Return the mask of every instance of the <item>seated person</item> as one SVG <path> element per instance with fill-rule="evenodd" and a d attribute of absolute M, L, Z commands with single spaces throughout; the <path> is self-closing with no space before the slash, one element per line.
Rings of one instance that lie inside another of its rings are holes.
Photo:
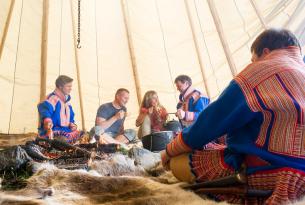
<path fill-rule="evenodd" d="M 97 112 L 95 127 L 91 129 L 90 134 L 91 137 L 97 137 L 100 143 L 127 143 L 134 140 L 136 134 L 135 131 L 130 129 L 124 130 L 124 123 L 127 111 L 126 105 L 129 99 L 129 92 L 126 88 L 121 88 L 116 91 L 115 98 L 113 102 L 106 103 L 100 106 Z"/>
<path fill-rule="evenodd" d="M 253 204 L 291 204 L 305 195 L 305 123 L 304 119 L 305 113 L 305 65 L 302 60 L 300 48 L 298 40 L 290 31 L 282 29 L 268 29 L 259 35 L 251 46 L 252 56 L 252 63 L 236 76 L 215 102 L 211 103 L 199 116 L 196 122 L 191 126 L 183 130 L 172 142 L 168 144 L 166 150 L 161 155 L 163 165 L 171 170 L 178 179 L 189 182 L 202 182 L 232 175 L 246 165 L 247 187 L 251 189 L 273 191 L 271 196 L 266 198 L 242 198 L 237 195 L 232 195 L 219 194 L 215 197 L 220 200 L 225 200 L 232 203 Z M 201 147 L 227 133 L 227 147 L 216 149 L 203 149 Z"/>
<path fill-rule="evenodd" d="M 192 81 L 190 77 L 186 75 L 181 75 L 177 77 L 176 76 L 175 82 L 177 89 L 180 93 L 179 98 L 179 102 L 177 105 L 177 111 L 176 115 L 179 119 L 181 123 L 183 128 L 190 126 L 193 122 L 195 122 L 197 118 L 201 111 L 207 107 L 210 101 L 208 97 L 203 96 L 201 92 L 197 90 L 192 87 Z"/>
<path fill-rule="evenodd" d="M 143 98 L 140 109 L 140 112 L 137 118 L 136 122 L 136 126 L 139 127 L 140 125 L 138 137 L 141 138 L 146 135 L 150 134 L 154 132 L 157 132 L 165 130 L 164 127 L 166 121 L 168 116 L 166 109 L 159 103 L 158 95 L 155 91 L 151 90 L 146 92 Z"/>
<path fill-rule="evenodd" d="M 55 91 L 48 95 L 46 99 L 38 105 L 39 119 L 40 119 L 39 136 L 42 137 L 51 139 L 54 137 L 64 137 L 67 142 L 72 143 L 78 140 L 81 136 L 83 132 L 78 131 L 74 119 L 74 113 L 72 107 L 70 103 L 71 96 L 69 95 L 72 89 L 72 83 L 73 79 L 69 77 L 64 75 L 60 75 L 55 81 L 56 87 Z"/>

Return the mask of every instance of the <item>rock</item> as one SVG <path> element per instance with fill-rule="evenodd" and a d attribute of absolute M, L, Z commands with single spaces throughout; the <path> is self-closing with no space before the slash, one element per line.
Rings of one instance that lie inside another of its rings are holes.
<path fill-rule="evenodd" d="M 139 166 L 141 166 L 146 170 L 148 171 L 153 168 L 157 166 L 161 160 L 161 158 L 160 153 L 156 153 L 150 152 L 150 151 L 143 148 L 136 147 L 132 147 L 129 151 L 129 157 L 133 158 L 135 160 L 135 164 Z"/>

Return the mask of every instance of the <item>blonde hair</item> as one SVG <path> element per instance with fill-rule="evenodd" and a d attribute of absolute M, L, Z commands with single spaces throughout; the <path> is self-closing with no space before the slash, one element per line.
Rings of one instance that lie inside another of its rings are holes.
<path fill-rule="evenodd" d="M 162 106 L 159 101 L 158 96 L 156 91 L 152 90 L 148 91 L 147 91 L 144 96 L 141 103 L 141 108 L 147 108 L 151 107 L 151 101 L 154 96 L 158 97 L 157 98 L 157 106 L 162 107 Z"/>

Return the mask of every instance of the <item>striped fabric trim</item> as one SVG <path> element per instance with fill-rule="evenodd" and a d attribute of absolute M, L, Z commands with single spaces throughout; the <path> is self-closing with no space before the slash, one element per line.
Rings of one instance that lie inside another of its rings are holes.
<path fill-rule="evenodd" d="M 70 107 L 68 103 L 63 103 L 65 102 L 60 101 L 61 104 L 60 115 L 61 126 L 68 127 L 69 127 L 70 121 Z"/>
<path fill-rule="evenodd" d="M 248 184 L 249 188 L 257 189 L 262 190 L 274 190 L 272 195 L 266 200 L 264 204 L 285 204 L 292 203 L 299 199 L 305 195 L 305 173 L 299 170 L 294 169 L 284 167 L 286 168 L 273 169 L 275 170 L 261 171 L 256 173 L 248 176 Z"/>
<path fill-rule="evenodd" d="M 302 77 L 304 76 L 298 74 L 296 72 L 294 76 L 279 74 L 278 77 L 279 77 L 281 82 L 286 86 L 287 91 L 291 96 L 292 99 L 293 97 L 294 103 L 299 102 L 297 106 L 296 106 L 298 110 L 299 114 L 298 119 L 299 117 L 298 121 L 300 124 L 304 124 L 305 113 L 304 111 L 305 107 L 300 106 L 305 104 L 304 94 L 305 92 L 305 86 L 301 86 L 297 88 L 299 89 L 294 89 L 295 85 L 296 87 L 296 82 L 301 82 L 303 81 Z M 291 71 L 294 72 L 296 71 Z"/>
<path fill-rule="evenodd" d="M 57 87 L 54 92 L 54 93 L 61 101 L 66 102 L 66 98 L 64 94 L 63 95 L 62 91 L 60 91 Z"/>
<path fill-rule="evenodd" d="M 191 152 L 192 149 L 184 142 L 181 131 L 166 147 L 166 151 L 169 156 L 171 157 L 178 156 L 179 154 Z"/>
<path fill-rule="evenodd" d="M 184 111 L 188 111 L 189 109 L 189 99 L 187 99 L 187 100 L 182 102 L 182 110 Z"/>
<path fill-rule="evenodd" d="M 305 195 L 305 172 L 291 168 L 286 167 L 277 169 L 261 171 L 255 173 L 247 176 L 248 188 L 259 190 L 273 190 L 272 195 L 268 198 L 246 198 L 234 195 L 223 195 L 219 194 L 214 196 L 219 200 L 237 204 L 265 204 L 269 205 L 288 204 L 292 203 L 299 199 Z M 224 160 L 224 149 L 220 149 L 218 150 L 209 150 L 195 151 L 190 157 L 190 163 L 192 172 L 196 178 L 197 182 L 203 182 L 208 180 L 212 180 L 227 176 L 234 174 L 234 169 L 227 165 Z"/>
<path fill-rule="evenodd" d="M 185 114 L 185 121 L 193 121 L 195 116 L 194 112 L 192 112 L 186 111 Z"/>
<path fill-rule="evenodd" d="M 69 143 L 73 143 L 75 142 L 82 137 L 83 134 L 84 133 L 77 130 L 70 132 L 58 131 L 54 131 L 53 133 L 54 137 L 64 137 L 67 142 Z"/>
<path fill-rule="evenodd" d="M 202 182 L 208 180 L 212 180 L 217 178 L 224 177 L 230 175 L 234 173 L 234 169 L 224 162 L 224 149 L 211 149 L 209 150 L 201 150 L 203 151 L 196 150 L 191 156 L 191 162 L 192 172 L 195 174 L 197 183 L 198 182 Z"/>
<path fill-rule="evenodd" d="M 198 98 L 199 100 L 202 96 L 200 92 L 196 90 L 194 90 L 191 96 L 194 100 L 194 105 L 198 100 Z"/>
<path fill-rule="evenodd" d="M 305 158 L 305 126 L 304 122 L 305 112 L 305 69 L 305 65 L 296 57 L 300 55 L 298 49 L 292 48 L 272 51 L 268 56 L 261 61 L 251 64 L 234 79 L 239 85 L 243 92 L 249 107 L 254 112 L 261 112 L 264 118 L 256 143 L 257 145 L 273 153 L 300 158 Z"/>
<path fill-rule="evenodd" d="M 53 109 L 53 111 L 55 111 L 57 103 L 60 103 L 60 125 L 64 127 L 69 127 L 70 121 L 70 106 L 71 106 L 69 102 L 65 102 L 65 97 L 57 88 L 54 92 L 49 95 L 48 96 L 46 100 L 48 102 L 52 105 Z"/>
<path fill-rule="evenodd" d="M 53 109 L 54 112 L 56 105 L 58 102 L 59 101 L 60 101 L 59 97 L 57 96 L 53 93 L 49 95 L 46 100 L 48 102 L 52 105 Z"/>
<path fill-rule="evenodd" d="M 203 182 L 212 180 L 217 179 L 223 177 L 229 176 L 234 174 L 234 169 L 224 162 L 224 149 L 214 149 L 216 150 L 210 149 L 212 150 L 203 150 L 201 151 L 197 150 L 191 155 L 190 156 L 190 164 L 192 173 L 196 176 L 196 181 L 199 182 Z M 233 195 L 225 195 L 217 194 L 219 195 L 214 195 L 214 196 L 217 200 L 224 201 L 235 204 L 242 204 L 244 200 L 240 197 Z"/>
<path fill-rule="evenodd" d="M 182 101 L 178 102 L 182 104 L 182 108 L 184 111 L 188 111 L 189 109 L 189 102 L 192 97 L 194 100 L 193 104 L 195 104 L 202 96 L 201 92 L 195 89 L 191 88 L 190 87 L 181 99 L 181 100 Z"/>

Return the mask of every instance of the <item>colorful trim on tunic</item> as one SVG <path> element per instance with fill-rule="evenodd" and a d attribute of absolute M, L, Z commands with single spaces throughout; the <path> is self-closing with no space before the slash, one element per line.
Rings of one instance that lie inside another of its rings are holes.
<path fill-rule="evenodd" d="M 58 131 L 54 131 L 53 134 L 54 138 L 59 137 L 64 137 L 66 141 L 67 142 L 72 144 L 74 143 L 82 137 L 83 133 L 83 132 L 77 130 L 70 132 Z"/>
<path fill-rule="evenodd" d="M 305 112 L 305 103 L 304 99 L 305 93 L 305 86 L 298 85 L 305 85 L 305 75 L 304 64 L 298 58 L 293 56 L 293 52 L 297 57 L 299 54 L 299 48 L 289 48 L 274 51 L 263 60 L 256 63 L 251 64 L 235 78 L 236 82 L 240 85 L 250 109 L 254 112 L 262 112 L 264 119 L 258 137 L 256 141 L 256 145 L 270 152 L 287 156 L 305 159 L 305 126 L 304 122 Z M 282 56 L 290 56 L 293 60 Z"/>
<path fill-rule="evenodd" d="M 182 136 L 182 133 L 180 133 L 167 145 L 166 150 L 167 154 L 171 157 L 173 157 L 183 153 L 187 153 L 191 151 L 191 148 L 187 145 L 185 143 Z"/>
<path fill-rule="evenodd" d="M 182 109 L 185 113 L 185 117 L 181 121 L 183 126 L 187 127 L 191 125 L 197 118 L 200 112 L 208 105 L 210 101 L 208 97 L 203 96 L 201 92 L 197 90 L 190 87 L 190 88 L 187 89 L 185 93 L 179 95 L 179 102 L 177 105 L 177 109 Z"/>
<path fill-rule="evenodd" d="M 171 157 L 177 156 L 181 154 L 191 152 L 192 149 L 185 143 L 182 134 L 182 132 L 181 132 L 167 145 L 166 150 L 167 154 Z M 202 147 L 202 149 L 208 149 L 206 150 L 213 149 L 222 149 L 226 148 L 226 145 L 222 144 L 219 144 L 215 142 L 211 142 Z"/>
<path fill-rule="evenodd" d="M 54 138 L 58 138 L 65 139 L 65 141 L 72 144 L 76 142 L 78 140 L 83 136 L 84 132 L 78 130 L 72 131 L 68 130 L 64 128 L 62 128 L 56 127 L 58 128 L 53 128 L 53 136 Z M 47 135 L 47 131 L 42 131 L 39 133 L 39 137 L 46 138 L 48 139 L 50 137 Z"/>
<path fill-rule="evenodd" d="M 82 133 L 76 130 L 77 128 L 76 124 L 74 124 L 74 113 L 71 105 L 69 102 L 71 96 L 66 96 L 59 90 L 55 88 L 55 91 L 48 95 L 45 101 L 41 102 L 38 106 L 39 116 L 40 114 L 40 118 L 39 137 L 49 137 L 50 133 L 44 130 L 44 124 L 48 122 L 52 122 L 53 127 L 52 128 L 54 138 L 60 136 L 65 138 L 67 142 L 73 143 L 74 142 L 81 137 Z"/>
<path fill-rule="evenodd" d="M 57 103 L 60 103 L 60 125 L 64 127 L 65 127 L 69 126 L 70 122 L 70 107 L 71 105 L 68 101 L 67 103 L 65 97 L 57 88 L 53 93 L 48 96 L 46 100 L 48 102 L 52 105 L 53 109 L 53 111 L 55 111 Z"/>
<path fill-rule="evenodd" d="M 236 204 L 257 204 L 278 205 L 292 203 L 300 199 L 305 195 L 305 172 L 291 168 L 283 167 L 283 168 L 261 171 L 255 173 L 247 176 L 248 188 L 260 190 L 273 190 L 273 194 L 268 198 L 244 198 L 232 195 L 226 195 L 220 194 L 215 196 L 218 200 L 225 201 Z M 196 176 L 196 181 L 199 182 L 215 179 L 235 174 L 233 168 L 226 164 L 224 158 L 224 149 L 213 149 L 208 150 L 196 151 L 190 155 L 190 165 L 192 169 L 192 173 Z"/>

